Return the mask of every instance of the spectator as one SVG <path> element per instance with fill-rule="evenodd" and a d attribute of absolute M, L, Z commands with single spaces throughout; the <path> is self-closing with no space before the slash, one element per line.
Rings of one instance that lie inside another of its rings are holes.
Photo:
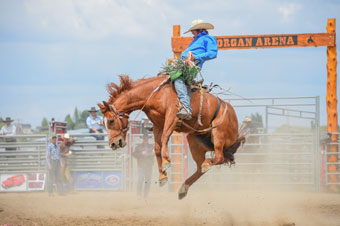
<path fill-rule="evenodd" d="M 62 163 L 61 172 L 61 178 L 63 185 L 66 185 L 66 189 L 70 192 L 73 191 L 73 181 L 70 172 L 67 162 L 67 158 L 72 155 L 72 151 L 70 150 L 70 146 L 74 144 L 76 141 L 76 140 L 71 138 L 71 136 L 67 133 L 65 134 L 64 134 L 62 138 L 63 140 L 61 144 L 60 145 L 60 151 Z"/>
<path fill-rule="evenodd" d="M 56 136 L 51 137 L 51 141 L 48 146 L 46 152 L 46 160 L 48 168 L 48 186 L 47 188 L 49 196 L 53 196 L 53 184 L 56 184 L 58 193 L 59 195 L 63 195 L 63 190 L 60 175 L 60 170 L 63 165 L 62 164 L 62 160 L 60 154 L 60 147 L 57 145 L 56 140 Z"/>
<path fill-rule="evenodd" d="M 0 135 L 15 136 L 16 134 L 16 126 L 15 126 L 11 124 L 14 120 L 13 121 L 10 117 L 6 117 L 6 120 L 3 122 L 7 124 L 5 125 L 1 128 Z"/>
<path fill-rule="evenodd" d="M 103 133 L 104 124 L 103 123 L 103 119 L 101 116 L 97 116 L 96 112 L 99 111 L 94 108 L 96 107 L 91 107 L 90 111 L 89 109 L 90 114 L 87 119 L 86 122 L 87 125 L 89 129 L 89 133 L 97 133 L 95 134 Z M 96 135 L 96 140 L 104 140 L 104 136 L 100 135 Z"/>
<path fill-rule="evenodd" d="M 151 124 L 149 120 L 146 116 L 142 118 L 141 131 L 141 133 L 148 133 L 148 131 L 152 131 L 153 129 L 152 122 Z"/>
<path fill-rule="evenodd" d="M 0 131 L 0 135 L 11 136 L 15 136 L 16 134 L 16 126 L 11 124 L 14 120 L 13 121 L 10 117 L 6 117 L 6 120 L 3 122 L 7 124 L 3 126 Z M 5 142 L 16 142 L 16 139 L 13 137 L 7 137 L 9 138 L 5 138 Z M 14 151 L 17 149 L 14 147 L 8 147 L 4 149 L 7 151 Z M 7 156 L 10 157 L 15 157 L 13 156 Z"/>
<path fill-rule="evenodd" d="M 154 162 L 154 156 L 153 145 L 148 142 L 149 138 L 148 134 L 144 132 L 143 137 L 143 142 L 135 147 L 133 152 L 132 154 L 135 159 L 136 157 L 137 163 L 138 172 L 137 193 L 138 198 L 142 198 L 142 194 L 145 199 L 146 199 L 148 195 L 150 190 L 151 182 L 152 170 Z"/>

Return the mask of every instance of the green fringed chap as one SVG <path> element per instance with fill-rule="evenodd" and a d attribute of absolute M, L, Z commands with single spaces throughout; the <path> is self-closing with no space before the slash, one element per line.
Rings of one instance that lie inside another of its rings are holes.
<path fill-rule="evenodd" d="M 198 68 L 197 70 L 196 66 L 188 66 L 182 58 L 178 58 L 175 60 L 167 67 L 167 71 L 169 72 L 171 81 L 173 82 L 175 80 L 180 77 L 182 77 L 185 83 L 188 84 L 195 78 L 198 72 Z"/>

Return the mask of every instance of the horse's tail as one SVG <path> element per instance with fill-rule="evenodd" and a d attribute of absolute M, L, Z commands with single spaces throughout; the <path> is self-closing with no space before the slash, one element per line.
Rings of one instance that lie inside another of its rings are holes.
<path fill-rule="evenodd" d="M 234 155 L 240 146 L 242 143 L 242 145 L 244 144 L 246 140 L 246 136 L 249 131 L 249 128 L 251 124 L 251 120 L 250 118 L 246 118 L 243 122 L 241 126 L 240 126 L 238 139 L 237 139 L 235 143 L 229 147 L 223 149 L 223 154 L 226 162 L 230 161 L 228 162 L 231 164 L 235 163 L 234 160 Z"/>

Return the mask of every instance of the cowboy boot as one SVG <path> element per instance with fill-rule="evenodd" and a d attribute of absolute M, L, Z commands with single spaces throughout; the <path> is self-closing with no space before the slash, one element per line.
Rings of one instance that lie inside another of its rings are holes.
<path fill-rule="evenodd" d="M 190 120 L 192 117 L 192 113 L 184 107 L 182 107 L 178 113 L 175 115 L 179 118 L 185 120 Z"/>

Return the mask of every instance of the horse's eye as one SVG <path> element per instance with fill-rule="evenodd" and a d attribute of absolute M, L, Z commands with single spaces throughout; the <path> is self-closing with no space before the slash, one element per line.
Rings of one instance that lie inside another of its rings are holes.
<path fill-rule="evenodd" d="M 109 120 L 109 124 L 112 125 L 114 124 L 114 120 Z"/>

